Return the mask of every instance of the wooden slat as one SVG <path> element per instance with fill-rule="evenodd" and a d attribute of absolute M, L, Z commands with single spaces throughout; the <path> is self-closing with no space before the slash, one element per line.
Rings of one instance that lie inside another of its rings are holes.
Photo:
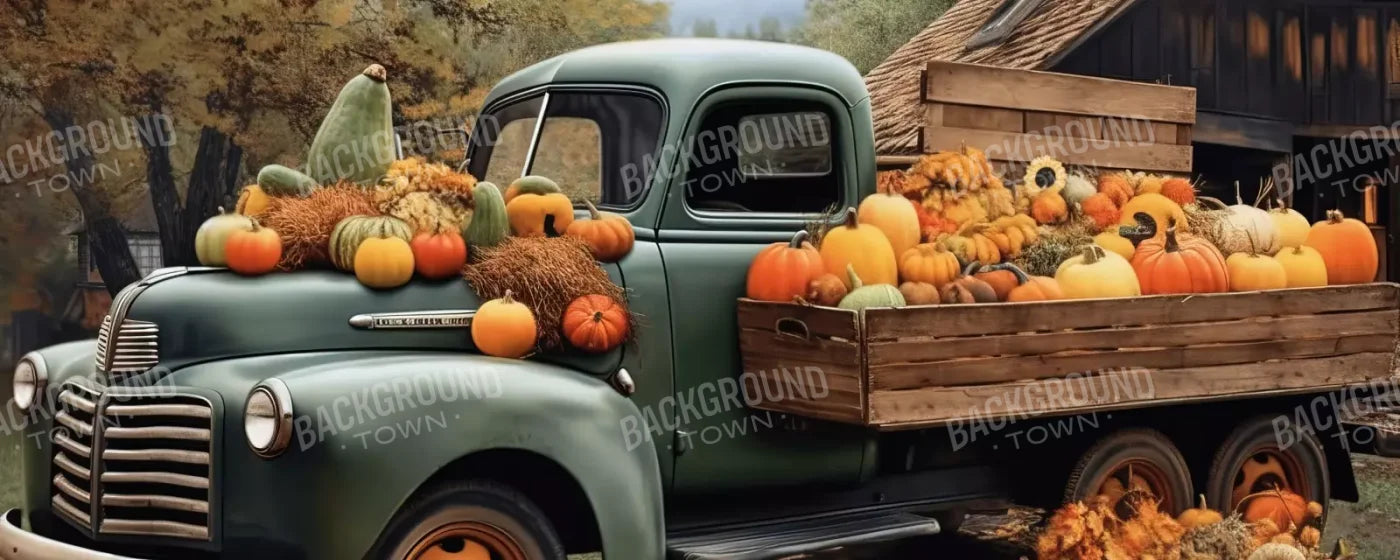
<path fill-rule="evenodd" d="M 1383 310 L 1341 314 L 1280 317 L 1253 317 L 1232 321 L 1150 325 L 1104 329 L 947 338 L 917 337 L 870 343 L 868 362 L 871 367 L 903 363 L 923 363 L 956 358 L 992 356 L 1038 355 L 1077 350 L 1103 350 L 1261 341 L 1308 337 L 1323 333 L 1334 336 L 1393 334 L 1400 330 L 1400 310 Z"/>
<path fill-rule="evenodd" d="M 924 152 L 954 151 L 967 144 L 987 151 L 990 158 L 1005 161 L 1028 161 L 1040 155 L 1050 155 L 1065 163 L 1110 168 L 1129 168 L 1142 170 L 1187 173 L 1191 171 L 1192 147 L 1172 144 L 1143 144 L 1145 138 L 1130 142 L 1118 142 L 1090 139 L 1069 139 L 1060 133 L 1045 135 L 931 126 L 924 130 Z"/>
<path fill-rule="evenodd" d="M 872 366 L 869 371 L 871 391 L 916 389 L 920 387 L 977 385 L 1054 378 L 1120 368 L 1174 369 L 1259 362 L 1270 359 L 1305 358 L 1392 351 L 1395 346 L 1395 336 L 1390 334 L 1342 337 L 1332 336 L 1259 342 L 1186 346 L 1166 348 L 1096 351 L 1030 356 L 978 358 L 926 363 L 912 363 Z"/>
<path fill-rule="evenodd" d="M 1094 116 L 1129 115 L 1157 121 L 1191 124 L 1195 121 L 1196 89 L 1098 78 L 946 62 L 931 62 L 925 72 L 924 101 L 1020 109 Z"/>
<path fill-rule="evenodd" d="M 1347 385 L 1393 376 L 1391 351 L 1343 356 L 1156 371 L 1150 371 L 1150 391 L 1131 390 L 1107 391 L 1075 383 L 1058 383 L 1059 391 L 1051 396 L 1044 388 L 1047 382 L 1024 382 L 973 387 L 938 387 L 904 391 L 873 392 L 870 396 L 870 424 L 885 429 L 912 429 L 944 424 L 969 417 L 971 410 L 983 419 L 1016 415 L 1068 414 L 1144 405 L 1158 406 L 1195 400 L 1245 396 L 1261 396 L 1293 391 L 1319 392 Z"/>
<path fill-rule="evenodd" d="M 830 308 L 823 308 L 786 303 L 763 302 L 740 298 L 738 305 L 738 319 L 740 328 L 749 328 L 771 330 L 775 329 L 779 319 L 794 319 L 803 322 L 813 336 L 839 338 L 854 341 L 858 335 L 858 315 L 853 311 Z"/>
<path fill-rule="evenodd" d="M 1023 112 L 1018 110 L 953 104 L 935 104 L 943 106 L 941 123 L 925 122 L 926 125 L 939 125 L 948 127 L 987 130 L 993 130 L 1018 133 L 1023 131 L 1024 121 Z"/>
<path fill-rule="evenodd" d="M 1129 299 L 1070 300 L 1030 303 L 998 303 L 899 309 L 873 309 L 865 311 L 868 340 L 873 341 L 923 336 L 940 337 L 989 335 L 1044 331 L 1238 320 L 1262 316 L 1283 316 L 1393 309 L 1400 305 L 1398 285 L 1394 284 L 1362 284 L 1364 285 L 1276 290 L 1248 293 L 1202 294 L 1187 296 L 1152 296 Z"/>

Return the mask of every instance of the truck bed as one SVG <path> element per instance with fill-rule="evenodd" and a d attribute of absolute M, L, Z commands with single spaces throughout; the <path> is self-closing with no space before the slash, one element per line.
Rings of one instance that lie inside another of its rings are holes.
<path fill-rule="evenodd" d="M 1134 407 L 1317 392 L 1396 378 L 1397 337 L 1400 332 L 1400 284 L 1374 284 L 1199 295 L 867 309 L 861 312 L 796 304 L 739 300 L 738 311 L 747 400 L 757 408 L 888 430 L 923 428 L 961 421 L 1081 413 Z"/>

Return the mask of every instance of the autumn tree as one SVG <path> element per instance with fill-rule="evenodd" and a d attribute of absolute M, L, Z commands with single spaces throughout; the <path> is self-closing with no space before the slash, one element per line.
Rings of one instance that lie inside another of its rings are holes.
<path fill-rule="evenodd" d="M 798 42 L 834 52 L 847 58 L 863 73 L 870 71 L 896 49 L 925 28 L 956 2 L 953 0 L 808 0 L 806 20 L 794 39 Z"/>

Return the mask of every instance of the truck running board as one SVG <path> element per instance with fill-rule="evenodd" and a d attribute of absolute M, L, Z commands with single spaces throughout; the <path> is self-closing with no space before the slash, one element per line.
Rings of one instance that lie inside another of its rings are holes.
<path fill-rule="evenodd" d="M 813 517 L 733 528 L 721 529 L 713 532 L 668 538 L 668 560 L 768 560 L 821 551 L 839 547 L 883 542 L 936 534 L 940 532 L 939 524 L 933 519 L 908 513 L 894 512 L 875 512 Z"/>

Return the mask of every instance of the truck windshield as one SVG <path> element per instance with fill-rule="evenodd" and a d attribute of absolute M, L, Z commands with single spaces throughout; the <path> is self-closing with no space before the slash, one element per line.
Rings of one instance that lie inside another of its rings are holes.
<path fill-rule="evenodd" d="M 526 175 L 543 175 L 556 181 L 570 198 L 578 202 L 588 199 L 601 206 L 624 209 L 635 205 L 645 195 L 663 131 L 663 108 L 655 98 L 643 94 L 611 91 L 555 91 L 503 105 L 483 115 L 477 123 L 469 169 L 473 175 L 496 184 L 503 189 L 516 178 Z"/>

